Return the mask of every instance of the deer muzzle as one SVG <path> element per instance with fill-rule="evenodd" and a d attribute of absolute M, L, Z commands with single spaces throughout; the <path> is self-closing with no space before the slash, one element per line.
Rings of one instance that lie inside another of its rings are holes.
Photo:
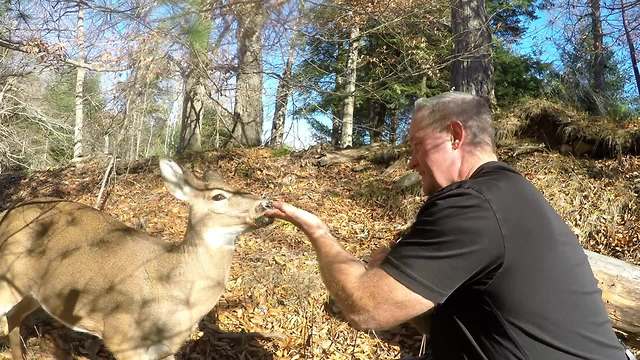
<path fill-rule="evenodd" d="M 259 201 L 255 209 L 257 216 L 255 219 L 255 224 L 259 227 L 263 227 L 269 225 L 274 222 L 273 218 L 267 217 L 263 215 L 266 211 L 273 208 L 272 201 L 267 199 Z"/>

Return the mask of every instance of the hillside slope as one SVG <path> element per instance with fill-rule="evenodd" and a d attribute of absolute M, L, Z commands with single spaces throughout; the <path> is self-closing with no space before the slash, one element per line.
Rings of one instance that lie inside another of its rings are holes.
<path fill-rule="evenodd" d="M 320 279 L 312 249 L 302 234 L 289 224 L 278 222 L 271 226 L 240 238 L 226 293 L 216 309 L 202 322 L 200 329 L 182 349 L 181 358 L 231 359 L 398 359 L 401 355 L 417 354 L 420 336 L 408 326 L 382 333 L 357 332 L 327 311 L 327 296 Z M 347 250 L 365 259 L 371 251 L 396 237 L 412 220 L 423 199 L 413 187 L 401 192 L 393 184 L 408 171 L 403 167 L 407 157 L 381 163 L 365 159 L 325 166 L 317 165 L 324 152 L 317 149 L 280 156 L 266 148 L 206 153 L 180 162 L 192 165 L 196 175 L 214 166 L 233 185 L 244 190 L 291 202 L 317 214 L 326 221 Z M 640 190 L 640 158 L 624 156 L 614 160 L 577 159 L 570 155 L 565 156 L 534 143 L 519 142 L 501 146 L 499 157 L 519 170 L 538 187 L 576 232 L 585 248 L 640 265 L 640 231 L 638 194 Z M 186 226 L 187 208 L 165 191 L 159 175 L 157 159 L 147 159 L 128 169 L 121 167 L 103 210 L 128 224 L 173 241 L 179 241 Z M 105 163 L 96 161 L 77 166 L 28 174 L 0 174 L 0 207 L 5 208 L 22 200 L 40 196 L 56 196 L 94 205 Z M 106 351 L 96 346 L 85 336 L 72 333 L 49 321 L 36 321 L 37 327 L 26 325 L 23 330 L 32 336 L 28 343 L 33 359 L 48 358 L 55 342 L 79 356 L 100 359 L 109 358 Z M 7 351 L 0 353 L 0 359 L 9 355 Z"/>

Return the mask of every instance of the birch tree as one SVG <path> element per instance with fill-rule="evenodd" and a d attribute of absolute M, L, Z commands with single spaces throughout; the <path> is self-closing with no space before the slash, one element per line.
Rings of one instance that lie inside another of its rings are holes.
<path fill-rule="evenodd" d="M 349 45 L 347 66 L 345 80 L 345 87 L 344 91 L 345 95 L 341 131 L 340 148 L 352 147 L 353 143 L 353 119 L 355 100 L 356 81 L 358 60 L 358 52 L 360 31 L 358 26 L 353 26 L 350 31 L 349 38 Z"/>
<path fill-rule="evenodd" d="M 84 117 L 83 108 L 84 94 L 83 90 L 86 71 L 85 67 L 77 67 L 77 71 L 75 89 L 75 113 L 74 136 L 73 160 L 76 161 L 80 160 L 85 154 L 84 149 Z M 85 63 L 85 53 L 84 16 L 85 12 L 83 3 L 78 1 L 77 26 L 77 35 L 78 59 L 81 63 Z"/>

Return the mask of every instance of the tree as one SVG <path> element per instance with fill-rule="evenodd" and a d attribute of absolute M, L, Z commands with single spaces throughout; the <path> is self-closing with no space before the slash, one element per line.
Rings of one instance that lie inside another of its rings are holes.
<path fill-rule="evenodd" d="M 455 90 L 469 93 L 487 98 L 494 102 L 495 97 L 494 93 L 493 70 L 491 59 L 491 34 L 488 24 L 484 0 L 451 0 L 451 21 L 454 40 L 454 57 L 451 76 L 451 85 Z"/>
<path fill-rule="evenodd" d="M 263 120 L 263 105 L 262 101 L 263 79 L 262 50 L 262 31 L 266 15 L 262 1 L 252 1 L 236 4 L 235 11 L 237 22 L 237 49 L 238 69 L 236 81 L 235 101 L 232 134 L 234 144 L 244 146 L 261 146 L 261 140 Z"/>
<path fill-rule="evenodd" d="M 485 2 L 486 12 L 489 17 L 489 23 L 492 34 L 507 44 L 511 44 L 517 42 L 527 30 L 528 21 L 538 19 L 537 15 L 538 11 L 548 8 L 550 4 L 548 0 L 521 0 L 517 1 L 507 0 L 489 0 Z"/>
<path fill-rule="evenodd" d="M 299 0 L 298 4 L 298 8 L 290 36 L 286 61 L 277 87 L 275 104 L 270 141 L 270 147 L 282 147 L 284 138 L 284 128 L 289 98 L 292 88 L 292 72 L 298 47 L 300 46 L 300 35 L 297 34 L 302 17 L 302 13 L 304 9 L 304 0 Z"/>
<path fill-rule="evenodd" d="M 343 6 L 318 6 L 309 12 L 311 21 L 305 26 L 309 35 L 301 52 L 301 61 L 295 73 L 298 110 L 295 114 L 308 120 L 319 140 L 339 144 L 343 116 L 349 45 L 348 38 L 355 18 L 359 18 L 360 40 L 358 44 L 358 60 L 355 85 L 357 95 L 354 99 L 352 145 L 357 146 L 375 141 L 398 141 L 406 127 L 413 103 L 417 97 L 433 95 L 449 89 L 447 63 L 450 54 L 450 34 L 447 24 L 443 21 L 448 11 L 448 6 L 441 2 L 407 4 L 403 2 L 392 2 L 378 8 L 374 6 L 346 7 L 353 10 L 356 16 L 347 16 Z"/>
<path fill-rule="evenodd" d="M 558 69 L 559 76 L 550 78 L 548 90 L 549 95 L 562 102 L 568 103 L 593 115 L 601 116 L 605 115 L 617 119 L 626 119 L 632 117 L 635 106 L 628 90 L 630 85 L 633 62 L 629 56 L 621 55 L 627 52 L 628 42 L 625 42 L 624 22 L 622 20 L 622 11 L 619 0 L 567 0 L 556 4 L 552 13 L 556 15 L 548 22 L 549 30 L 546 35 L 553 40 L 560 56 L 561 65 Z M 633 9 L 634 5 L 625 4 L 625 12 Z M 632 25 L 636 17 L 632 17 L 631 30 L 638 25 Z"/>
<path fill-rule="evenodd" d="M 607 114 L 609 108 L 616 107 L 619 102 L 623 100 L 624 96 L 625 77 L 612 49 L 605 48 L 603 54 L 604 61 L 607 65 L 604 70 L 604 85 L 601 92 L 596 92 L 593 86 L 593 63 L 585 61 L 585 59 L 593 59 L 593 41 L 590 24 L 580 23 L 576 27 L 576 39 L 584 39 L 580 41 L 567 39 L 567 44 L 561 53 L 562 69 L 560 77 L 551 88 L 551 95 L 559 100 L 595 115 L 602 115 Z"/>
<path fill-rule="evenodd" d="M 628 23 L 626 10 L 624 0 L 620 0 L 621 18 L 625 36 L 627 43 L 628 49 L 637 89 L 638 90 L 638 94 L 640 97 L 640 71 L 638 65 L 635 47 L 633 41 L 631 34 L 631 30 Z"/>
<path fill-rule="evenodd" d="M 280 147 L 283 145 L 284 135 L 284 127 L 289 96 L 291 89 L 291 79 L 292 69 L 295 58 L 296 50 L 297 50 L 295 41 L 291 40 L 287 58 L 276 93 L 276 101 L 272 125 L 270 145 L 272 147 Z"/>
<path fill-rule="evenodd" d="M 349 35 L 349 41 L 347 67 L 346 71 L 344 92 L 345 96 L 343 106 L 341 129 L 340 148 L 352 147 L 353 143 L 352 137 L 353 133 L 353 117 L 355 102 L 356 78 L 357 74 L 359 41 L 360 31 L 358 26 L 354 25 L 351 29 Z"/>
<path fill-rule="evenodd" d="M 544 63 L 530 55 L 520 55 L 515 53 L 504 45 L 499 44 L 494 48 L 493 55 L 494 73 L 496 86 L 495 91 L 497 105 L 501 107 L 510 105 L 525 97 L 537 97 L 542 96 L 545 85 L 545 80 L 554 75 L 552 65 L 548 63 Z"/>
<path fill-rule="evenodd" d="M 85 77 L 86 69 L 82 67 L 78 67 L 77 72 L 75 90 L 75 115 L 74 138 L 74 146 L 73 157 L 74 161 L 78 161 L 85 155 L 84 144 L 84 124 L 83 99 L 84 95 L 83 88 Z M 77 34 L 78 60 L 83 63 L 85 62 L 85 46 L 84 23 L 84 6 L 82 2 L 78 2 L 77 23 Z"/>
<path fill-rule="evenodd" d="M 76 103 L 77 68 L 68 66 L 48 74 L 48 83 L 43 92 L 42 110 L 46 113 L 65 122 L 73 129 L 76 123 L 77 110 Z M 100 89 L 100 76 L 96 73 L 89 72 L 85 77 L 83 84 L 83 111 L 82 118 L 92 120 L 83 124 L 83 151 L 88 154 L 101 150 L 102 134 L 105 130 L 98 119 L 104 111 L 105 104 Z M 63 157 L 73 159 L 73 145 Z M 35 98 L 35 94 L 30 94 Z"/>
<path fill-rule="evenodd" d="M 591 30 L 591 34 L 593 38 L 592 43 L 593 47 L 592 54 L 592 78 L 593 88 L 596 93 L 601 95 L 605 89 L 605 69 L 604 44 L 602 26 L 601 11 L 600 0 L 590 0 L 592 28 Z"/>
<path fill-rule="evenodd" d="M 187 62 L 182 71 L 183 90 L 180 134 L 177 151 L 179 153 L 186 151 L 202 151 L 201 136 L 201 130 L 204 112 L 204 101 L 206 97 L 205 82 L 208 76 L 209 67 L 208 60 L 209 40 L 212 24 L 212 10 L 208 5 L 208 1 L 199 0 L 188 4 L 191 6 L 184 15 L 188 20 L 186 31 L 187 43 Z"/>

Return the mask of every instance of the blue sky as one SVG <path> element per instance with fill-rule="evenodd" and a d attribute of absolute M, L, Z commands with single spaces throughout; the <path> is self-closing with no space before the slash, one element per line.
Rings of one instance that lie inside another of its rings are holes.
<path fill-rule="evenodd" d="M 528 54 L 539 53 L 541 61 L 551 63 L 559 67 L 560 56 L 553 42 L 556 30 L 549 25 L 549 21 L 555 18 L 551 11 L 540 11 L 536 20 L 529 22 L 527 30 L 520 41 L 515 44 L 514 49 L 521 54 Z"/>
<path fill-rule="evenodd" d="M 563 40 L 561 30 L 565 20 L 563 16 L 565 11 L 557 8 L 552 8 L 538 13 L 539 18 L 531 22 L 526 32 L 523 37 L 514 47 L 516 51 L 522 54 L 538 54 L 541 61 L 553 64 L 558 70 L 562 69 L 560 54 L 553 41 L 559 42 Z M 628 50 L 626 43 L 613 44 L 612 36 L 621 35 L 620 22 L 621 19 L 618 13 L 614 13 L 610 10 L 602 9 L 603 25 L 603 30 L 605 34 L 604 42 L 606 47 L 613 50 L 616 58 L 621 65 L 621 71 L 628 76 L 624 91 L 629 98 L 633 98 L 638 95 L 636 86 L 632 77 L 632 73 Z M 590 61 L 590 59 L 584 59 L 584 61 Z"/>

